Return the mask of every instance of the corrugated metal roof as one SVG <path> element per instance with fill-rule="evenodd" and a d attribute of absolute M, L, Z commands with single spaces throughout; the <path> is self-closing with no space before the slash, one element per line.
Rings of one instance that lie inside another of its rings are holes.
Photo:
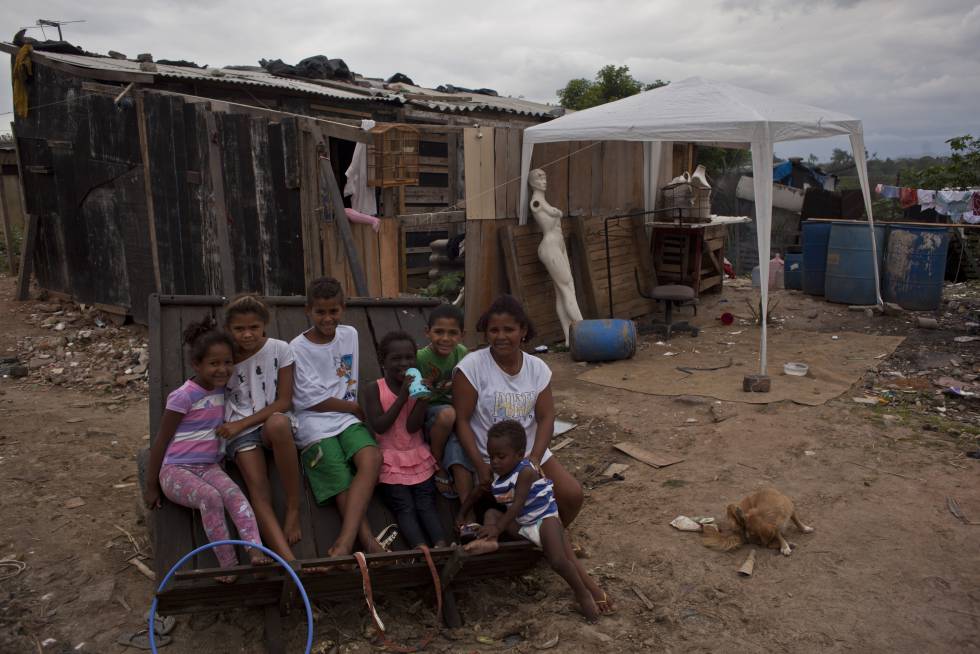
<path fill-rule="evenodd" d="M 565 114 L 565 109 L 557 105 L 551 105 L 519 98 L 496 96 L 468 92 L 446 93 L 431 89 L 405 84 L 396 84 L 393 88 L 415 95 L 424 95 L 433 96 L 432 100 L 421 98 L 408 99 L 409 104 L 443 112 L 493 111 L 538 117 L 557 117 Z M 456 96 L 460 100 L 453 100 Z"/>
<path fill-rule="evenodd" d="M 141 71 L 139 62 L 129 60 L 56 53 L 40 51 L 44 56 L 52 60 L 94 70 L 114 71 L 149 74 L 158 77 L 191 81 L 206 81 L 234 85 L 250 85 L 319 95 L 345 101 L 375 101 L 404 103 L 403 99 L 395 93 L 350 85 L 352 90 L 323 85 L 312 81 L 305 81 L 276 76 L 264 71 L 240 70 L 217 68 L 196 68 L 156 63 L 156 71 Z"/>
<path fill-rule="evenodd" d="M 472 100 L 455 102 L 441 100 L 437 101 L 432 101 L 413 99 L 408 102 L 413 105 L 422 106 L 435 110 L 448 112 L 495 111 L 535 117 L 544 117 L 553 118 L 563 115 L 565 110 L 559 106 L 539 103 L 516 98 L 492 96 L 477 94 L 464 94 Z"/>
<path fill-rule="evenodd" d="M 148 74 L 156 77 L 189 81 L 205 81 L 233 85 L 255 86 L 317 95 L 344 101 L 359 101 L 410 104 L 414 106 L 440 112 L 457 113 L 480 111 L 500 112 L 539 118 L 550 118 L 563 115 L 566 111 L 561 107 L 518 98 L 494 96 L 475 93 L 444 93 L 431 89 L 405 84 L 397 84 L 388 89 L 360 86 L 331 80 L 330 85 L 273 75 L 263 70 L 216 68 L 196 68 L 156 63 L 156 71 L 141 71 L 139 62 L 121 59 L 40 51 L 46 58 L 75 66 L 95 70 Z M 417 98 L 407 99 L 398 93 L 433 96 L 432 100 Z"/>

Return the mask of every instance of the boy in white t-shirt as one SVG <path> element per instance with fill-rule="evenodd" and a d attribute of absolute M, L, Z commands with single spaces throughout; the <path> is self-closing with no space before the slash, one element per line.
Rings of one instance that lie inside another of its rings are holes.
<path fill-rule="evenodd" d="M 307 292 L 306 313 L 313 326 L 290 342 L 295 360 L 295 383 L 293 405 L 298 425 L 295 438 L 305 472 L 316 500 L 320 505 L 335 497 L 343 519 L 340 534 L 328 552 L 329 556 L 351 555 L 356 537 L 367 552 L 381 552 L 383 548 L 372 534 L 365 515 L 381 469 L 382 457 L 375 440 L 363 424 L 364 414 L 357 400 L 358 364 L 358 335 L 355 328 L 341 324 L 345 308 L 343 288 L 336 279 L 325 277 L 312 281 Z"/>

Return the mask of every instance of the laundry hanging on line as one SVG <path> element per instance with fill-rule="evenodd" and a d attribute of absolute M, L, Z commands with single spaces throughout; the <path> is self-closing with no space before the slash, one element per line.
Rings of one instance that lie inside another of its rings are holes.
<path fill-rule="evenodd" d="M 898 199 L 903 209 L 918 205 L 924 210 L 933 209 L 939 214 L 950 217 L 953 222 L 965 222 L 973 224 L 980 223 L 980 190 L 955 190 L 945 189 L 939 190 L 917 189 L 879 184 L 875 188 L 876 193 L 883 198 Z"/>

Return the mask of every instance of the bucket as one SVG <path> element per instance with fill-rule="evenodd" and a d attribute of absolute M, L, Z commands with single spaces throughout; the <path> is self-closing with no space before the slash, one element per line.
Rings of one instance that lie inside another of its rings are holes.
<path fill-rule="evenodd" d="M 886 232 L 884 226 L 875 226 L 875 235 L 877 255 L 873 260 L 871 254 L 872 248 L 870 230 L 868 224 L 863 222 L 833 222 L 828 242 L 825 281 L 825 296 L 828 301 L 853 305 L 872 305 L 877 303 L 877 296 L 875 290 L 875 265 L 880 272 L 884 253 Z"/>
<path fill-rule="evenodd" d="M 897 303 L 906 310 L 925 311 L 938 309 L 941 303 L 949 238 L 949 234 L 946 228 L 924 227 L 892 226 L 889 231 L 884 270 L 882 292 L 884 300 Z"/>
<path fill-rule="evenodd" d="M 621 360 L 631 358 L 635 353 L 637 336 L 635 323 L 631 320 L 619 319 L 580 320 L 571 325 L 569 335 L 571 356 L 574 361 L 596 362 Z"/>
<path fill-rule="evenodd" d="M 797 290 L 802 290 L 803 286 L 803 253 L 788 253 L 785 255 L 784 274 L 784 285 L 786 289 Z"/>
<path fill-rule="evenodd" d="M 828 241 L 833 223 L 823 222 L 804 222 L 802 230 L 803 264 L 802 279 L 802 290 L 807 294 L 823 296 L 825 288 L 825 277 Z"/>

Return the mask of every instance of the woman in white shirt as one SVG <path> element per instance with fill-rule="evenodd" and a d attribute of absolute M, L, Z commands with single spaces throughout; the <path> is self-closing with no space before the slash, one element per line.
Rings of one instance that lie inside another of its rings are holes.
<path fill-rule="evenodd" d="M 574 520 L 581 508 L 584 497 L 581 485 L 557 460 L 548 448 L 554 433 L 555 410 L 551 386 L 551 371 L 541 359 L 523 352 L 522 343 L 534 337 L 534 328 L 519 301 L 511 295 L 504 295 L 496 300 L 478 322 L 477 329 L 485 334 L 489 347 L 469 354 L 457 365 L 453 378 L 453 402 L 457 417 L 456 428 L 460 442 L 477 471 L 480 485 L 488 489 L 493 478 L 486 446 L 488 430 L 494 423 L 509 419 L 519 421 L 526 430 L 528 448 L 526 456 L 542 474 L 552 480 L 561 519 L 566 526 Z"/>

